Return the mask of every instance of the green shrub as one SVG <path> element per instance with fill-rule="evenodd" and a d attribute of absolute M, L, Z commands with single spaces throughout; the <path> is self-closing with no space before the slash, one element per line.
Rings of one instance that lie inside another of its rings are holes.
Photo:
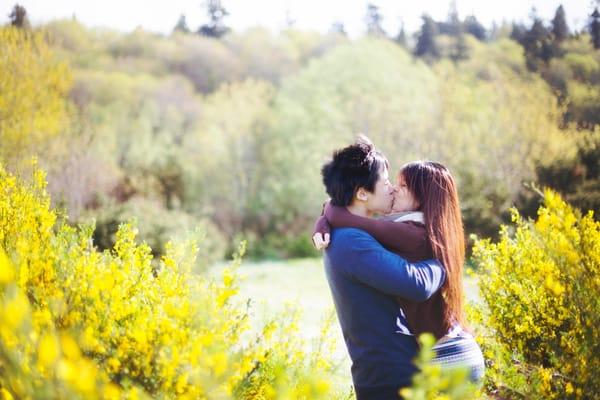
<path fill-rule="evenodd" d="M 203 270 L 215 262 L 223 259 L 226 242 L 219 230 L 208 220 L 179 211 L 165 209 L 160 204 L 141 198 L 132 198 L 128 202 L 93 211 L 96 225 L 93 237 L 95 245 L 101 250 L 113 248 L 118 228 L 124 222 L 134 221 L 139 231 L 139 238 L 148 244 L 152 251 L 154 257 L 159 257 L 166 253 L 165 245 L 170 239 L 180 240 L 193 239 L 198 242 L 200 256 L 195 269 Z"/>
<path fill-rule="evenodd" d="M 237 243 L 240 240 L 247 240 L 248 244 L 248 257 L 255 259 L 282 259 L 293 258 L 316 257 L 321 255 L 314 247 L 312 243 L 310 232 L 308 231 L 300 234 L 288 233 L 269 233 L 263 236 L 258 235 L 250 231 L 248 231 L 241 235 L 236 236 L 233 243 Z"/>

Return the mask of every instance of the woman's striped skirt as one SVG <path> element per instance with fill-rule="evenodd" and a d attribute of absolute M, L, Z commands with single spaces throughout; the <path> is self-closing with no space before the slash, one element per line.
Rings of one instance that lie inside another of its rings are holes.
<path fill-rule="evenodd" d="M 484 359 L 480 347 L 471 335 L 464 333 L 456 337 L 450 338 L 440 343 L 436 344 L 433 348 L 436 355 L 432 362 L 440 365 L 444 369 L 457 367 L 468 368 L 470 373 L 470 378 L 473 383 L 480 383 L 484 377 L 485 368 Z"/>

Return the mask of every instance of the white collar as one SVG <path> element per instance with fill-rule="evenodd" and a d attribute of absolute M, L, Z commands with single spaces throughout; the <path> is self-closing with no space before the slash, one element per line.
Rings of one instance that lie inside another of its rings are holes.
<path fill-rule="evenodd" d="M 413 212 L 409 212 L 398 214 L 398 215 L 394 217 L 393 221 L 396 222 L 404 222 L 408 221 L 417 222 L 422 224 L 426 223 L 424 221 L 424 216 L 423 212 L 415 211 Z"/>

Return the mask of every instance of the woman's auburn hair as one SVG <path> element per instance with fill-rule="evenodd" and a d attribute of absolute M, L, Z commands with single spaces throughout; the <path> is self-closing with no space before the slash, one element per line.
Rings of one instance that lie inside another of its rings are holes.
<path fill-rule="evenodd" d="M 408 189 L 419 203 L 419 210 L 424 212 L 425 226 L 434 256 L 442 263 L 446 273 L 446 279 L 442 287 L 444 329 L 450 329 L 456 322 L 465 326 L 464 308 L 464 297 L 462 281 L 463 269 L 465 258 L 465 244 L 464 231 L 457 190 L 455 182 L 449 170 L 440 163 L 429 161 L 417 161 L 406 164 L 401 168 L 400 173 L 404 179 Z"/>

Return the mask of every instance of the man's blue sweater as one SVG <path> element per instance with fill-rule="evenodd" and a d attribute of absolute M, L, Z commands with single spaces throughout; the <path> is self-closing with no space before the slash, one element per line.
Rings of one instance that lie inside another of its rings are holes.
<path fill-rule="evenodd" d="M 394 397 L 400 387 L 409 386 L 416 369 L 413 363 L 417 350 L 415 337 L 397 333 L 396 321 L 399 316 L 399 307 L 393 296 L 398 296 L 418 302 L 428 299 L 441 287 L 445 278 L 444 270 L 438 262 L 433 260 L 423 262 L 411 263 L 386 249 L 365 231 L 353 228 L 340 228 L 333 230 L 330 244 L 325 253 L 325 269 L 343 334 L 352 362 L 352 376 L 358 399 L 389 399 Z"/>

